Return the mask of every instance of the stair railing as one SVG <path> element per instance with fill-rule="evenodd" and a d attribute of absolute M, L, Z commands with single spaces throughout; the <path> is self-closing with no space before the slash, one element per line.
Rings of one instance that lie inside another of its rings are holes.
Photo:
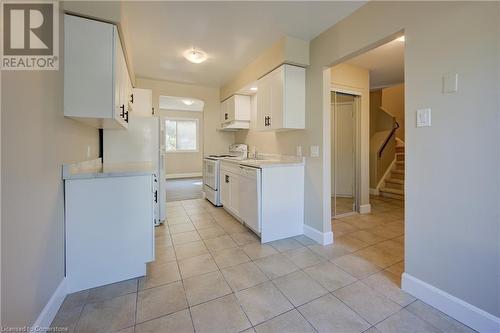
<path fill-rule="evenodd" d="M 379 150 L 378 154 L 379 158 L 382 157 L 383 152 L 387 145 L 390 141 L 395 135 L 396 131 L 400 126 L 395 117 L 393 117 L 393 124 L 392 129 L 387 137 Z"/>
<path fill-rule="evenodd" d="M 396 141 L 395 139 L 397 130 L 400 126 L 395 117 L 382 107 L 379 107 L 381 117 L 379 119 L 377 131 L 372 142 L 373 142 L 372 151 L 370 155 L 370 164 L 374 166 L 370 168 L 370 177 L 374 181 L 370 180 L 371 186 L 378 188 L 381 180 L 391 165 L 395 157 L 395 151 Z"/>

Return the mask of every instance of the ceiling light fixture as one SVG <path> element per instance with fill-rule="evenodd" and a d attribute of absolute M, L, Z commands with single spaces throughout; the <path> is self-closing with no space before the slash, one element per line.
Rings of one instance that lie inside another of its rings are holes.
<path fill-rule="evenodd" d="M 193 48 L 188 50 L 184 52 L 184 57 L 189 61 L 196 64 L 202 63 L 202 62 L 206 61 L 208 57 L 206 53 L 200 50 L 196 50 L 193 46 Z"/>
<path fill-rule="evenodd" d="M 405 42 L 405 36 L 404 35 L 396 39 L 396 41 L 403 42 Z"/>
<path fill-rule="evenodd" d="M 195 103 L 193 102 L 195 101 L 188 99 L 183 99 L 182 101 L 185 105 L 189 106 Z"/>
<path fill-rule="evenodd" d="M 252 91 L 256 91 L 259 89 L 256 87 L 251 87 L 250 90 Z"/>

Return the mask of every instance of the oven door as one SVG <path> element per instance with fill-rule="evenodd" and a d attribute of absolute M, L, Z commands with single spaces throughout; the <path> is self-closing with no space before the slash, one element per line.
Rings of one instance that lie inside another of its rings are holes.
<path fill-rule="evenodd" d="M 218 162 L 219 161 L 206 158 L 204 161 L 203 179 L 204 185 L 205 185 L 216 191 L 218 190 Z"/>

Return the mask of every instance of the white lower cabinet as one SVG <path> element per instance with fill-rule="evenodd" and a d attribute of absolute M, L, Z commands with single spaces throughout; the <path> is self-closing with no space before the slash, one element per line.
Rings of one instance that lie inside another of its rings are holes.
<path fill-rule="evenodd" d="M 303 234 L 304 216 L 304 165 L 299 163 L 295 164 L 285 164 L 274 166 L 256 167 L 248 166 L 232 162 L 222 161 L 221 168 L 220 188 L 221 192 L 221 202 L 225 210 L 230 213 L 261 237 L 261 242 L 263 243 L 295 236 Z"/>
<path fill-rule="evenodd" d="M 146 275 L 146 263 L 154 260 L 155 255 L 154 250 L 154 191 L 152 175 L 139 175 L 135 176 L 125 176 L 65 179 L 65 247 L 67 288 L 70 293 Z"/>
<path fill-rule="evenodd" d="M 239 213 L 239 174 L 238 167 L 231 164 L 227 164 L 223 163 L 221 166 L 221 177 L 220 181 L 221 197 L 221 202 L 224 207 L 232 214 L 237 216 Z"/>

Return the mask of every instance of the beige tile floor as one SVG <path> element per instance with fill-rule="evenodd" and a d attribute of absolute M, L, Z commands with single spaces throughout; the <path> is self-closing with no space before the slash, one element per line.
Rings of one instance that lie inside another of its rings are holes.
<path fill-rule="evenodd" d="M 335 234 L 335 245 L 322 246 L 303 236 L 291 238 L 262 245 L 255 236 L 224 211 L 200 199 L 168 203 L 169 217 L 167 225 L 156 228 L 156 261 L 148 265 L 148 276 L 68 295 L 51 325 L 68 328 L 68 332 L 125 332 L 129 333 L 162 332 L 346 332 L 474 332 L 467 327 L 400 290 L 400 277 L 404 269 L 403 258 L 403 205 L 399 201 L 372 197 L 373 213 L 333 220 L 332 224 Z"/>
<path fill-rule="evenodd" d="M 354 199 L 353 197 L 337 197 L 336 200 L 333 198 L 331 199 L 332 215 L 333 217 L 335 214 L 335 207 L 336 209 L 337 215 L 339 214 L 348 213 L 353 211 Z"/>

